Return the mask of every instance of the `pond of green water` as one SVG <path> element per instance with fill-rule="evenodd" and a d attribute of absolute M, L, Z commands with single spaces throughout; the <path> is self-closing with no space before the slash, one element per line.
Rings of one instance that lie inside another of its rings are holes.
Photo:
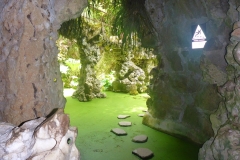
<path fill-rule="evenodd" d="M 76 142 L 76 147 L 80 150 L 81 160 L 139 160 L 139 158 L 132 154 L 132 151 L 137 148 L 148 148 L 154 152 L 154 156 L 151 160 L 197 160 L 199 147 L 191 143 L 168 135 L 155 130 L 142 124 L 142 118 L 137 115 L 143 113 L 143 110 L 147 109 L 146 104 L 146 96 L 142 94 L 135 96 L 120 93 L 106 92 L 108 98 L 102 99 L 95 99 L 89 102 L 80 102 L 76 99 L 71 98 L 69 95 L 71 90 L 65 90 L 65 96 L 67 100 L 65 112 L 70 115 L 71 126 L 78 126 L 78 136 Z M 132 116 L 124 120 L 132 122 L 132 127 L 120 127 L 117 122 L 122 121 L 116 117 L 121 114 L 126 114 Z M 148 136 L 148 141 L 145 143 L 136 143 L 132 142 L 133 136 L 144 134 Z M 122 128 L 129 134 L 126 136 L 118 136 L 109 131 L 114 128 Z"/>

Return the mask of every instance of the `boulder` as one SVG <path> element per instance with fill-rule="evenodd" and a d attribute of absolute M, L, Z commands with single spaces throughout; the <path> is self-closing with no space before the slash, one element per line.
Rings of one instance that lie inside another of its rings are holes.
<path fill-rule="evenodd" d="M 79 160 L 80 154 L 78 150 L 75 145 L 75 141 L 77 136 L 77 128 L 69 126 L 69 119 L 68 115 L 64 114 L 63 109 L 58 109 L 53 115 L 47 118 L 42 117 L 28 121 L 24 123 L 18 127 L 8 123 L 0 122 L 0 152 L 1 158 L 10 160 L 17 159 L 23 160 L 28 159 L 64 159 Z"/>

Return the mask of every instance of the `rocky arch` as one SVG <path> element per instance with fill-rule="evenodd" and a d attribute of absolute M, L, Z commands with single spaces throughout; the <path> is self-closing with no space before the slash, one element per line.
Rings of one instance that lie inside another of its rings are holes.
<path fill-rule="evenodd" d="M 214 131 L 218 130 L 220 134 L 216 136 L 211 128 L 209 119 L 200 123 L 201 117 L 209 117 L 212 112 L 218 108 L 217 102 L 223 101 L 217 96 L 216 85 L 223 85 L 213 80 L 214 85 L 201 81 L 201 83 L 194 83 L 199 80 L 200 70 L 192 66 L 199 65 L 201 61 L 199 57 L 192 57 L 189 47 L 189 41 L 185 37 L 191 37 L 186 28 L 192 24 L 201 23 L 206 22 L 211 32 L 209 32 L 211 43 L 204 52 L 206 59 L 211 62 L 210 65 L 215 64 L 212 53 L 224 58 L 225 50 L 228 42 L 231 26 L 237 17 L 236 7 L 240 5 L 238 1 L 230 0 L 211 1 L 187 0 L 177 2 L 172 0 L 146 0 L 146 6 L 159 38 L 158 46 L 156 46 L 159 59 L 162 60 L 158 67 L 152 70 L 153 78 L 149 89 L 151 97 L 148 101 L 149 114 L 145 117 L 144 123 L 150 126 L 169 133 L 186 137 L 198 143 L 202 143 L 212 136 L 216 138 L 216 143 L 223 142 L 227 139 L 233 140 L 229 147 L 232 149 L 230 153 L 221 153 L 221 149 L 217 147 L 213 150 L 209 144 L 213 144 L 211 139 L 206 145 L 206 149 L 201 151 L 200 156 L 204 153 L 209 154 L 208 157 L 213 159 L 225 157 L 227 155 L 233 159 L 237 159 L 238 153 L 235 149 L 239 145 L 237 139 L 234 138 L 239 136 L 239 114 L 235 111 L 239 108 L 234 108 L 238 102 L 238 71 L 238 58 L 231 55 L 238 54 L 239 48 L 239 39 L 231 39 L 231 43 L 228 48 L 228 61 L 230 69 L 227 75 L 228 82 L 221 92 L 228 99 L 224 103 L 228 112 L 224 109 L 222 113 L 220 104 L 220 110 L 223 116 L 229 113 L 227 121 L 223 120 L 224 126 L 220 129 L 213 127 Z M 60 27 L 61 23 L 69 18 L 78 16 L 86 4 L 86 2 L 59 0 L 60 1 L 49 0 L 44 0 L 40 1 L 34 0 L 4 0 L 0 2 L 1 19 L 0 20 L 0 52 L 0 120 L 13 123 L 17 125 L 21 122 L 41 116 L 46 116 L 54 107 L 63 108 L 65 103 L 62 93 L 62 87 L 57 60 L 57 49 L 55 43 L 57 36 L 57 31 Z M 191 133 L 181 132 L 184 127 L 189 129 L 192 126 L 199 126 L 192 130 L 200 128 L 201 135 L 195 137 Z M 186 113 L 197 113 L 193 122 Z M 218 71 L 222 71 L 222 67 L 226 67 L 227 63 L 221 63 L 220 67 L 215 65 Z M 163 89 L 168 90 L 179 90 L 175 93 L 171 92 L 162 93 Z M 215 95 L 215 97 L 206 102 L 204 100 L 210 95 Z M 234 38 L 238 38 L 238 27 L 233 35 Z M 192 83 L 189 77 L 196 77 L 196 81 Z M 195 99 L 199 99 L 199 106 L 193 103 Z M 199 7 L 199 10 L 189 10 L 190 6 L 193 8 Z M 212 100 L 215 100 L 213 108 L 211 105 Z M 210 108 L 201 113 L 208 105 Z M 200 90 L 196 87 L 199 85 L 203 87 Z M 189 57 L 192 61 L 186 61 Z M 167 120 L 172 120 L 169 124 Z M 223 124 L 217 120 L 218 124 Z M 199 156 L 202 159 L 207 158 Z M 172 99 L 176 100 L 171 103 Z M 193 59 L 197 58 L 197 62 Z M 185 114 L 181 114 L 183 110 Z M 227 154 L 235 153 L 231 155 Z"/>
<path fill-rule="evenodd" d="M 60 75 L 59 67 L 57 59 L 58 50 L 55 43 L 58 37 L 57 31 L 63 22 L 72 18 L 76 18 L 87 5 L 87 1 L 71 0 L 72 1 L 62 0 L 55 1 L 53 0 L 18 0 L 5 0 L 0 2 L 0 11 L 1 15 L 0 20 L 0 40 L 0 120 L 18 125 L 24 121 L 47 115 L 55 108 L 64 108 L 65 104 L 65 99 L 63 95 L 62 81 Z"/>

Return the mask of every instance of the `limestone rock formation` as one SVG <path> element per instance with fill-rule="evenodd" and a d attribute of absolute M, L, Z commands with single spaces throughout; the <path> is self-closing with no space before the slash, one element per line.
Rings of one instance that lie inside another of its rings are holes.
<path fill-rule="evenodd" d="M 211 115 L 211 119 L 212 125 L 214 131 L 214 136 L 206 142 L 200 150 L 199 155 L 199 160 L 208 160 L 221 159 L 228 160 L 226 159 L 233 160 L 238 160 L 240 156 L 240 144 L 239 140 L 240 136 L 240 115 L 239 111 L 240 109 L 239 105 L 240 100 L 239 96 L 240 92 L 239 87 L 240 66 L 239 62 L 240 54 L 240 36 L 239 32 L 240 28 L 239 21 L 235 23 L 233 32 L 231 34 L 231 41 L 227 47 L 227 52 L 226 56 L 225 56 L 229 66 L 234 67 L 234 73 L 228 71 L 229 79 L 223 86 L 219 87 L 219 91 L 225 100 L 219 107 L 215 113 Z M 240 6 L 239 11 L 240 13 Z"/>
<path fill-rule="evenodd" d="M 127 62 L 123 63 L 120 71 L 118 74 L 118 76 L 119 78 L 113 82 L 113 91 L 130 93 L 135 95 L 136 94 L 144 92 L 146 90 L 145 77 L 146 79 L 145 73 L 141 68 L 137 66 L 131 61 L 125 61 Z"/>
<path fill-rule="evenodd" d="M 219 104 L 223 100 L 217 91 L 217 87 L 223 85 L 228 78 L 226 67 L 232 71 L 231 67 L 227 67 L 227 64 L 224 59 L 225 49 L 227 45 L 232 24 L 237 19 L 236 6 L 239 2 L 232 0 L 228 1 L 222 0 L 217 1 L 211 0 L 210 1 L 188 0 L 177 1 L 171 0 L 146 0 L 145 5 L 148 11 L 150 20 L 155 28 L 158 39 L 158 43 L 155 49 L 155 53 L 158 57 L 159 65 L 151 70 L 151 74 L 152 78 L 148 89 L 150 97 L 147 101 L 148 110 L 143 119 L 143 123 L 149 126 L 173 135 L 182 136 L 200 144 L 204 142 L 214 135 L 209 116 L 217 109 Z M 207 41 L 205 48 L 202 50 L 194 50 L 191 48 L 192 36 L 192 25 L 205 24 Z"/>
<path fill-rule="evenodd" d="M 70 1 L 66 0 L 40 0 L 5 0 L 0 2 L 0 58 L 0 120 L 18 125 L 24 121 L 47 115 L 51 112 L 54 106 L 61 108 L 63 108 L 65 104 L 65 100 L 63 96 L 62 80 L 61 79 L 57 57 L 58 50 L 55 43 L 58 37 L 57 31 L 63 22 L 71 18 L 77 18 L 87 4 L 87 1 L 83 0 L 74 0 Z"/>
<path fill-rule="evenodd" d="M 81 61 L 81 66 L 79 82 L 77 90 L 74 92 L 73 97 L 78 99 L 79 101 L 83 101 L 83 102 L 92 100 L 94 98 L 105 98 L 106 96 L 105 94 L 101 92 L 101 90 L 100 81 L 97 79 L 95 70 L 94 66 L 96 65 L 100 58 L 100 50 L 98 46 L 90 43 L 87 43 L 86 39 L 84 37 L 82 44 L 82 51 L 80 55 Z"/>
<path fill-rule="evenodd" d="M 84 26 L 82 30 L 82 34 L 80 38 L 77 39 L 80 53 L 80 59 L 81 65 L 79 81 L 77 88 L 78 89 L 74 92 L 73 97 L 78 99 L 80 101 L 87 102 L 85 101 L 90 101 L 94 98 L 105 98 L 106 96 L 105 94 L 101 92 L 101 86 L 100 82 L 97 78 L 95 68 L 96 65 L 99 61 L 101 57 L 101 52 L 100 47 L 99 40 L 101 29 L 101 28 L 98 23 L 94 23 L 88 19 L 83 20 L 82 18 L 82 25 Z"/>
<path fill-rule="evenodd" d="M 75 142 L 77 134 L 77 127 L 69 127 L 69 119 L 68 115 L 64 114 L 63 109 L 58 109 L 53 115 L 47 118 L 42 117 L 28 121 L 24 123 L 18 127 L 8 123 L 2 122 L 0 124 L 0 160 L 22 160 L 31 159 L 35 160 L 44 159 L 50 159 L 75 160 L 79 160 L 80 156 L 79 152 L 75 145 Z"/>

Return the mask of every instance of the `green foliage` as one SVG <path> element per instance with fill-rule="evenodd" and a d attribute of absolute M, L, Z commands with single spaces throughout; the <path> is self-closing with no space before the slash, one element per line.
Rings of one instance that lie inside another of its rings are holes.
<path fill-rule="evenodd" d="M 64 84 L 64 88 L 72 88 L 76 89 L 78 84 L 78 78 L 80 75 L 80 61 L 78 60 L 71 59 L 67 59 L 65 62 L 65 64 L 61 63 L 60 66 L 60 70 L 62 79 Z"/>
<path fill-rule="evenodd" d="M 62 37 L 64 36 L 59 36 L 59 38 L 56 43 L 58 47 L 59 51 L 58 56 L 58 60 L 60 63 L 64 63 L 68 58 L 78 59 L 80 58 L 79 54 L 79 50 L 78 46 L 76 42 L 76 40 L 70 40 L 66 38 Z"/>
<path fill-rule="evenodd" d="M 110 77 L 113 75 L 111 70 L 119 71 L 123 62 L 129 57 L 133 56 L 137 52 L 136 48 L 141 47 L 139 41 L 147 34 L 153 34 L 153 27 L 148 17 L 144 6 L 145 0 L 109 0 L 105 1 L 101 0 L 88 0 L 88 7 L 83 12 L 79 18 L 73 19 L 63 23 L 59 31 L 60 35 L 59 49 L 60 47 L 59 60 L 60 62 L 69 68 L 68 72 L 63 74 L 63 80 L 67 87 L 72 87 L 71 83 L 73 80 L 77 82 L 76 78 L 71 77 L 79 75 L 79 72 L 70 64 L 65 61 L 70 58 L 79 59 L 82 52 L 82 39 L 86 38 L 88 44 L 97 44 L 101 50 L 101 54 L 102 58 L 95 68 L 98 77 L 104 76 L 98 80 L 102 81 L 103 90 L 109 90 L 112 86 L 112 81 Z M 138 61 L 140 63 L 148 66 L 149 64 Z"/>
<path fill-rule="evenodd" d="M 129 44 L 136 45 L 136 42 L 143 39 L 144 37 L 149 36 L 156 38 L 154 28 L 149 18 L 146 10 L 144 5 L 146 0 L 109 0 L 105 1 L 101 0 L 88 0 L 88 6 L 83 12 L 81 16 L 75 19 L 72 19 L 66 22 L 64 22 L 58 32 L 63 36 L 71 40 L 76 39 L 78 44 L 81 45 L 81 40 L 83 35 L 83 31 L 86 27 L 84 24 L 86 20 L 90 21 L 99 22 L 102 26 L 102 34 L 109 35 L 113 34 L 118 36 L 122 40 L 122 44 Z"/>
<path fill-rule="evenodd" d="M 149 33 L 152 37 L 156 38 L 154 28 L 148 16 L 148 14 L 144 5 L 145 5 L 145 0 L 119 0 L 120 5 L 118 5 L 119 7 L 117 8 L 118 10 L 115 17 L 116 17 L 113 22 L 113 33 L 115 33 L 120 37 L 122 38 L 123 44 L 128 43 L 126 44 L 131 44 L 135 45 L 139 38 L 141 41 L 146 35 L 149 36 Z"/>
<path fill-rule="evenodd" d="M 130 85 L 128 88 L 129 90 L 129 94 L 132 95 L 138 95 L 139 94 L 137 90 L 137 86 L 133 84 L 134 85 Z"/>
<path fill-rule="evenodd" d="M 104 73 L 99 76 L 98 78 L 101 82 L 102 90 L 107 91 L 111 91 L 112 89 L 112 84 L 115 79 L 115 71 L 112 71 L 108 74 L 104 74 Z"/>

